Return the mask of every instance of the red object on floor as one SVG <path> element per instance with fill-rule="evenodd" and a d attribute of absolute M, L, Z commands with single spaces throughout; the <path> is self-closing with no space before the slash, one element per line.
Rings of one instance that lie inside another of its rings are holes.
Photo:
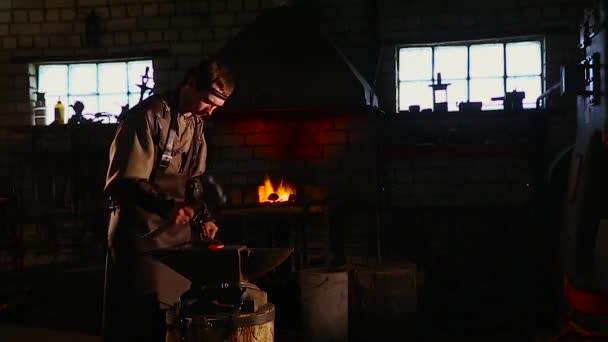
<path fill-rule="evenodd" d="M 585 315 L 600 316 L 608 316 L 608 296 L 583 291 L 577 288 L 565 277 L 564 286 L 564 293 L 567 301 L 573 309 Z"/>
<path fill-rule="evenodd" d="M 608 341 L 608 334 L 590 331 L 586 330 L 574 323 L 571 319 L 567 318 L 566 321 L 566 327 L 563 332 L 559 335 L 552 338 L 550 342 L 557 342 L 561 341 L 566 338 L 572 337 L 576 338 L 593 339 L 599 340 Z"/>
<path fill-rule="evenodd" d="M 574 310 L 582 314 L 592 316 L 608 316 L 608 296 L 583 291 L 577 288 L 565 277 L 564 284 L 564 294 L 567 302 Z M 551 339 L 551 342 L 557 342 L 568 337 L 603 340 L 608 341 L 608 333 L 592 331 L 587 330 L 575 323 L 570 317 L 566 316 L 565 321 L 566 326 L 563 332 L 559 335 Z"/>

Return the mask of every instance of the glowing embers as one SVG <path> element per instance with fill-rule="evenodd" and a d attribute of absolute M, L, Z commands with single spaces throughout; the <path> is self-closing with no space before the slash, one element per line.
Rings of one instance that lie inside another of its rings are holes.
<path fill-rule="evenodd" d="M 296 190 L 294 186 L 287 182 L 282 179 L 277 187 L 275 189 L 267 174 L 263 185 L 258 186 L 258 200 L 260 204 L 276 203 L 280 203 L 295 202 L 296 198 Z"/>

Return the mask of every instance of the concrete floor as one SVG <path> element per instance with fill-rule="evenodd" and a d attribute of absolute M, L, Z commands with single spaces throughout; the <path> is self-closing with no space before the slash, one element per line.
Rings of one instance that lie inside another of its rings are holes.
<path fill-rule="evenodd" d="M 5 342 L 37 342 L 41 341 L 50 342 L 64 342 L 68 341 L 73 342 L 101 342 L 101 338 L 97 336 L 74 332 L 53 330 L 45 328 L 14 324 L 0 324 L 0 341 Z"/>
<path fill-rule="evenodd" d="M 41 341 L 50 342 L 63 342 L 67 341 L 74 342 L 101 342 L 101 337 L 83 333 L 54 330 L 50 329 L 16 324 L 4 324 L 0 326 L 0 341 L 5 342 L 37 342 Z M 297 333 L 286 331 L 276 331 L 275 342 L 295 342 L 307 340 L 299 337 Z M 431 341 L 476 341 L 479 339 L 472 339 L 463 337 L 462 339 L 452 336 L 438 336 Z M 489 336 L 483 341 L 494 342 L 502 341 L 515 342 L 510 340 L 506 336 Z M 539 333 L 536 338 L 535 342 L 549 342 L 552 336 L 547 333 Z"/>
<path fill-rule="evenodd" d="M 3 321 L 0 316 L 0 342 L 56 341 L 93 342 L 100 342 L 100 337 L 96 335 L 99 329 L 103 275 L 100 271 L 92 272 L 72 272 L 56 273 L 36 277 L 43 286 L 37 291 L 30 291 L 26 305 L 27 311 L 20 313 L 12 319 Z M 402 327 L 402 340 L 419 342 L 436 341 L 524 342 L 518 338 L 514 339 L 502 333 L 495 333 L 486 330 L 486 336 L 480 337 L 466 336 L 466 332 L 457 330 L 438 332 L 441 322 L 447 321 L 436 315 L 441 309 L 422 315 L 426 318 L 410 329 Z M 291 342 L 308 341 L 311 339 L 301 338 L 297 327 L 279 321 L 284 321 L 295 314 L 283 310 L 277 321 L 275 342 Z M 543 333 L 534 338 L 526 338 L 525 342 L 549 342 L 552 333 Z M 283 299 L 283 308 L 295 307 L 288 302 Z M 276 304 L 281 304 L 281 298 L 276 298 Z M 286 293 L 286 297 L 291 298 L 292 293 Z M 451 320 L 457 319 L 459 315 L 454 315 Z M 356 336 L 351 336 L 352 340 L 357 341 Z M 0 279 L 7 280 L 6 276 Z"/>

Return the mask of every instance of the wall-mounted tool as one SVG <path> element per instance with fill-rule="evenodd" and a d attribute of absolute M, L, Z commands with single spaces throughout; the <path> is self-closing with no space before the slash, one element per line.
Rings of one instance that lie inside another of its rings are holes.
<path fill-rule="evenodd" d="M 147 91 L 151 91 L 154 89 L 150 87 L 149 88 L 147 84 L 149 81 L 149 67 L 146 67 L 145 72 L 145 74 L 141 76 L 142 82 L 141 80 L 141 84 L 137 84 L 137 85 L 140 89 L 140 95 L 139 102 L 141 102 L 142 101 L 144 96 Z"/>
<path fill-rule="evenodd" d="M 480 112 L 482 109 L 482 102 L 473 102 L 468 101 L 464 102 L 460 102 L 458 106 L 460 112 Z"/>
<path fill-rule="evenodd" d="M 514 91 L 505 93 L 505 96 L 501 97 L 494 97 L 490 99 L 493 101 L 503 101 L 505 111 L 518 111 L 523 110 L 523 100 L 525 97 L 525 92 L 519 92 L 515 90 Z"/>
<path fill-rule="evenodd" d="M 584 11 L 583 21 L 579 28 L 579 49 L 585 49 L 591 45 L 593 37 L 599 32 L 601 28 L 600 21 L 600 11 L 596 8 L 589 8 Z"/>
<path fill-rule="evenodd" d="M 431 87 L 433 91 L 433 112 L 448 112 L 448 94 L 447 89 L 450 83 L 442 83 L 441 73 L 437 73 L 437 84 L 434 83 L 428 86 Z"/>

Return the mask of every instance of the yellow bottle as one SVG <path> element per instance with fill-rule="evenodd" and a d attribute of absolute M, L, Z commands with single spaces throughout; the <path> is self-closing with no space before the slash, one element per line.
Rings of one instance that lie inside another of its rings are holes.
<path fill-rule="evenodd" d="M 63 124 L 65 123 L 64 119 L 65 109 L 64 105 L 61 103 L 60 98 L 54 108 L 55 118 L 55 122 L 58 124 Z"/>

